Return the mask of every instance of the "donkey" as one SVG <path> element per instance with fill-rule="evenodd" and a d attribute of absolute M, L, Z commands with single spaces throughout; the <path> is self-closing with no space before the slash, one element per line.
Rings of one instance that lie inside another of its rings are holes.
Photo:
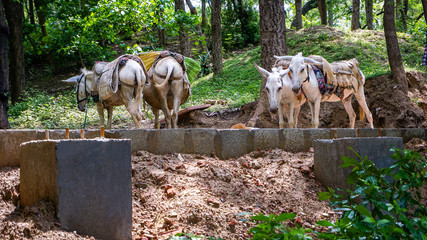
<path fill-rule="evenodd" d="M 284 119 L 284 109 L 288 120 L 289 127 L 292 128 L 297 127 L 298 118 L 301 106 L 306 100 L 304 94 L 296 95 L 294 94 L 291 88 L 292 86 L 292 82 L 288 74 L 290 69 L 278 71 L 278 68 L 273 68 L 271 73 L 261 67 L 254 63 L 255 67 L 262 76 L 267 79 L 266 86 L 267 93 L 270 105 L 270 112 L 274 114 L 278 111 L 279 119 L 279 128 L 284 128 L 285 124 Z"/>
<path fill-rule="evenodd" d="M 188 99 L 191 90 L 187 75 L 181 64 L 177 61 L 175 57 L 167 56 L 168 57 L 161 58 L 155 62 L 148 72 L 149 77 L 147 82 L 144 87 L 143 93 L 144 99 L 152 108 L 155 119 L 154 129 L 160 129 L 159 116 L 159 110 L 161 109 L 165 116 L 166 128 L 177 128 L 178 114 L 179 107 Z"/>
<path fill-rule="evenodd" d="M 364 89 L 365 77 L 358 67 L 358 62 L 356 61 L 352 64 L 354 65 L 352 69 L 356 69 L 356 75 L 352 73 L 346 74 L 348 75 L 346 87 L 340 88 L 341 92 L 334 91 L 324 95 L 324 90 L 318 87 L 321 85 L 326 85 L 326 79 L 315 65 L 322 67 L 324 63 L 305 57 L 303 57 L 301 52 L 294 56 L 273 56 L 279 60 L 290 60 L 289 70 L 291 75 L 292 85 L 292 90 L 295 94 L 299 94 L 302 90 L 308 101 L 312 117 L 312 128 L 318 128 L 319 120 L 320 102 L 325 101 L 329 102 L 342 101 L 350 121 L 350 128 L 354 128 L 356 116 L 351 104 L 352 97 L 354 94 L 364 113 L 365 113 L 371 128 L 373 128 L 373 120 L 372 115 L 367 106 L 364 93 Z M 327 76 L 331 78 L 338 79 L 340 77 L 333 76 Z M 340 86 L 332 86 L 335 91 Z M 317 77 L 322 74 L 323 80 Z M 338 74 L 337 72 L 332 74 Z"/>
<path fill-rule="evenodd" d="M 143 116 L 141 108 L 142 100 L 143 84 L 147 78 L 147 73 L 142 61 L 136 61 L 131 57 L 125 55 L 110 63 L 100 62 L 95 64 L 92 71 L 85 69 L 81 69 L 82 74 L 62 81 L 69 83 L 77 84 L 76 92 L 77 96 L 78 107 L 80 111 L 86 111 L 88 101 L 92 96 L 96 103 L 98 112 L 100 119 L 100 125 L 104 127 L 104 109 L 107 109 L 108 116 L 107 129 L 111 129 L 112 121 L 113 107 L 118 106 L 125 105 L 133 120 L 136 128 L 139 128 Z M 118 72 L 116 87 L 112 86 L 112 91 L 105 91 L 105 86 L 110 87 L 114 75 L 114 71 Z"/>

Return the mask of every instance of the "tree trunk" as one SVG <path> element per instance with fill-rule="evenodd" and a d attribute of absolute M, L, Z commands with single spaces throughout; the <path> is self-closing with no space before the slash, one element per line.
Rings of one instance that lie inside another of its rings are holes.
<path fill-rule="evenodd" d="M 384 24 L 384 30 L 386 42 L 388 57 L 389 62 L 393 78 L 399 83 L 398 88 L 402 90 L 406 95 L 408 91 L 408 83 L 406 78 L 405 71 L 403 65 L 399 47 L 396 33 L 395 22 L 394 0 L 385 0 L 384 5 L 384 16 L 383 20 Z"/>
<path fill-rule="evenodd" d="M 302 18 L 302 0 L 295 0 L 295 7 L 296 11 L 295 20 L 295 27 L 297 31 L 303 27 Z"/>
<path fill-rule="evenodd" d="M 333 5 L 332 1 L 328 1 L 327 4 L 328 13 L 327 11 L 328 16 L 327 14 L 328 20 L 328 26 L 329 26 L 333 27 L 334 23 L 333 12 Z"/>
<path fill-rule="evenodd" d="M 373 0 L 366 0 L 365 3 L 366 21 L 367 27 L 369 30 L 373 30 Z"/>
<path fill-rule="evenodd" d="M 3 0 L 0 0 L 0 129 L 6 129 L 10 128 L 7 112 L 8 112 L 8 80 L 9 76 L 8 63 L 8 38 L 9 32 L 5 17 L 3 10 Z"/>
<path fill-rule="evenodd" d="M 241 31 L 244 42 L 244 45 L 249 44 L 247 43 L 251 42 L 250 36 L 248 34 L 248 29 L 249 19 L 247 11 L 244 10 L 243 1 L 241 0 L 237 0 L 238 6 L 239 18 L 241 26 Z"/>
<path fill-rule="evenodd" d="M 214 77 L 220 75 L 223 69 L 222 58 L 222 52 L 221 19 L 221 0 L 212 0 L 211 3 L 211 16 L 212 46 L 212 57 Z"/>
<path fill-rule="evenodd" d="M 29 6 L 28 11 L 28 15 L 30 19 L 30 22 L 33 26 L 35 23 L 34 8 L 33 0 L 29 0 L 28 4 Z"/>
<path fill-rule="evenodd" d="M 425 21 L 427 24 L 427 0 L 422 0 L 423 10 Z"/>
<path fill-rule="evenodd" d="M 360 16 L 360 0 L 353 0 L 352 8 L 352 12 L 351 29 L 352 31 L 360 28 L 360 24 L 359 20 Z"/>
<path fill-rule="evenodd" d="M 185 56 L 190 56 L 190 46 L 188 38 L 185 31 L 184 24 L 180 22 L 178 22 L 179 28 L 179 39 L 180 53 Z M 182 0 L 175 0 L 175 13 L 178 14 L 184 14 L 185 12 L 185 8 L 184 1 Z"/>
<path fill-rule="evenodd" d="M 327 25 L 327 15 L 326 0 L 317 0 L 317 3 L 320 16 L 322 26 L 323 25 Z"/>
<path fill-rule="evenodd" d="M 10 62 L 9 77 L 11 88 L 11 95 L 12 103 L 16 103 L 25 86 L 25 69 L 24 60 L 23 39 L 22 30 L 23 26 L 24 14 L 23 7 L 22 3 L 12 0 L 4 0 L 4 7 L 6 18 L 8 22 L 10 34 L 9 37 L 9 43 L 10 51 L 9 49 Z"/>
<path fill-rule="evenodd" d="M 203 33 L 206 33 L 204 32 L 207 26 L 207 22 L 206 5 L 206 1 L 208 0 L 201 0 L 201 14 L 202 16 L 201 25 Z"/>
<path fill-rule="evenodd" d="M 191 0 L 186 0 L 187 6 L 189 7 L 191 15 L 197 16 L 197 12 L 196 8 L 192 5 Z M 202 36 L 203 35 L 200 24 L 197 24 L 195 27 L 196 33 L 198 36 Z M 204 42 L 200 39 L 198 40 L 199 44 L 198 44 L 200 55 L 205 49 L 203 43 Z"/>
<path fill-rule="evenodd" d="M 281 0 L 259 0 L 260 23 L 261 43 L 261 64 L 263 68 L 270 70 L 275 61 L 273 55 L 287 55 L 286 38 L 286 32 L 284 6 L 284 2 Z M 264 77 L 261 84 L 260 97 L 254 114 L 251 118 L 248 123 L 249 126 L 255 126 L 258 118 L 260 115 L 267 116 L 268 120 L 270 115 L 268 112 L 268 99 L 265 89 L 266 80 Z"/>
<path fill-rule="evenodd" d="M 34 0 L 34 3 L 36 10 L 39 23 L 40 26 L 42 31 L 42 37 L 46 37 L 47 35 L 47 31 L 45 25 L 45 18 L 46 14 L 44 8 L 46 7 L 43 0 Z"/>
<path fill-rule="evenodd" d="M 316 0 L 311 0 L 305 4 L 304 5 L 302 9 L 302 16 L 304 16 L 311 10 L 315 8 L 317 8 L 317 4 Z M 294 19 L 291 25 L 291 28 L 296 28 L 296 19 Z"/>

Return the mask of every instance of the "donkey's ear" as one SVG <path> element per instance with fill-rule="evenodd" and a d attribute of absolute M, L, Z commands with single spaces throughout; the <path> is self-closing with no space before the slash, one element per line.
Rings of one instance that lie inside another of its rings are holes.
<path fill-rule="evenodd" d="M 62 80 L 62 82 L 73 84 L 77 84 L 78 80 L 80 76 L 76 76 L 69 78 L 70 79 Z"/>
<path fill-rule="evenodd" d="M 290 69 L 289 71 L 289 67 L 288 69 L 280 71 L 279 75 L 281 76 L 279 77 L 282 77 L 289 73 Z"/>
<path fill-rule="evenodd" d="M 268 71 L 259 66 L 255 63 L 254 64 L 254 65 L 258 71 L 264 78 L 268 78 L 268 77 L 270 74 Z"/>

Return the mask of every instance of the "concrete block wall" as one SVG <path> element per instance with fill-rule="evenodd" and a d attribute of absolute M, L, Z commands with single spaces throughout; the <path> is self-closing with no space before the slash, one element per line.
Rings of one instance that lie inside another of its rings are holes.
<path fill-rule="evenodd" d="M 362 157 L 367 156 L 370 161 L 373 161 L 378 168 L 390 167 L 394 160 L 389 157 L 392 153 L 389 150 L 393 147 L 401 149 L 403 148 L 403 141 L 401 137 L 366 137 L 364 138 L 351 138 L 329 139 L 321 139 L 314 141 L 314 170 L 316 178 L 322 185 L 336 189 L 337 188 L 344 189 L 348 186 L 345 180 L 351 171 L 351 168 L 340 168 L 339 166 L 343 164 L 341 156 L 345 156 L 360 160 L 349 148 L 350 147 Z"/>
<path fill-rule="evenodd" d="M 144 129 L 128 130 L 124 129 L 116 130 L 105 130 L 105 138 L 126 139 L 131 139 L 132 152 L 136 152 L 142 150 L 151 152 L 155 154 L 163 154 L 177 152 L 203 154 L 211 156 L 217 156 L 222 159 L 237 158 L 244 154 L 257 150 L 267 150 L 273 148 L 279 148 L 290 152 L 308 151 L 313 145 L 313 141 L 317 139 L 328 139 L 348 137 L 378 137 L 379 135 L 393 137 L 402 137 L 404 143 L 415 137 L 423 139 L 427 139 L 427 129 L 358 129 L 313 129 L 256 129 L 252 130 L 216 129 L 163 129 L 159 130 L 149 129 Z M 10 166 L 15 167 L 19 166 L 19 145 L 24 142 L 45 139 L 45 130 L 0 130 L 0 167 Z M 65 139 L 65 130 L 49 130 L 49 139 Z M 100 136 L 100 130 L 87 130 L 84 137 L 87 139 L 92 139 Z M 80 130 L 70 130 L 70 139 L 76 139 L 80 138 Z"/>
<path fill-rule="evenodd" d="M 52 140 L 30 141 L 21 145 L 20 154 L 20 182 L 21 204 L 25 206 L 29 206 L 43 199 L 54 201 L 57 216 L 63 228 L 69 231 L 76 231 L 81 234 L 93 236 L 102 239 L 131 239 L 132 222 L 131 147 L 131 140 L 115 139 L 93 139 L 89 140 Z"/>

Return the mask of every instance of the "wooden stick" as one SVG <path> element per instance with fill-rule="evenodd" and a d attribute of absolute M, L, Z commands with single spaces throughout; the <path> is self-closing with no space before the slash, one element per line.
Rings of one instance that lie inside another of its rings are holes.
<path fill-rule="evenodd" d="M 81 139 L 84 139 L 84 129 L 81 129 L 80 136 Z"/>
<path fill-rule="evenodd" d="M 69 128 L 67 127 L 65 131 L 65 139 L 69 139 Z"/>
<path fill-rule="evenodd" d="M 101 137 L 102 138 L 104 138 L 105 134 L 104 130 L 104 126 L 101 127 L 101 133 L 100 131 Z"/>
<path fill-rule="evenodd" d="M 381 129 L 382 128 L 378 128 L 378 137 L 381 137 L 382 136 Z"/>
<path fill-rule="evenodd" d="M 337 139 L 337 129 L 335 129 L 334 132 L 334 139 Z"/>
<path fill-rule="evenodd" d="M 358 127 L 357 132 L 357 137 L 360 137 L 360 129 Z"/>
<path fill-rule="evenodd" d="M 47 128 L 45 131 L 45 139 L 48 140 L 49 138 L 49 131 Z"/>

